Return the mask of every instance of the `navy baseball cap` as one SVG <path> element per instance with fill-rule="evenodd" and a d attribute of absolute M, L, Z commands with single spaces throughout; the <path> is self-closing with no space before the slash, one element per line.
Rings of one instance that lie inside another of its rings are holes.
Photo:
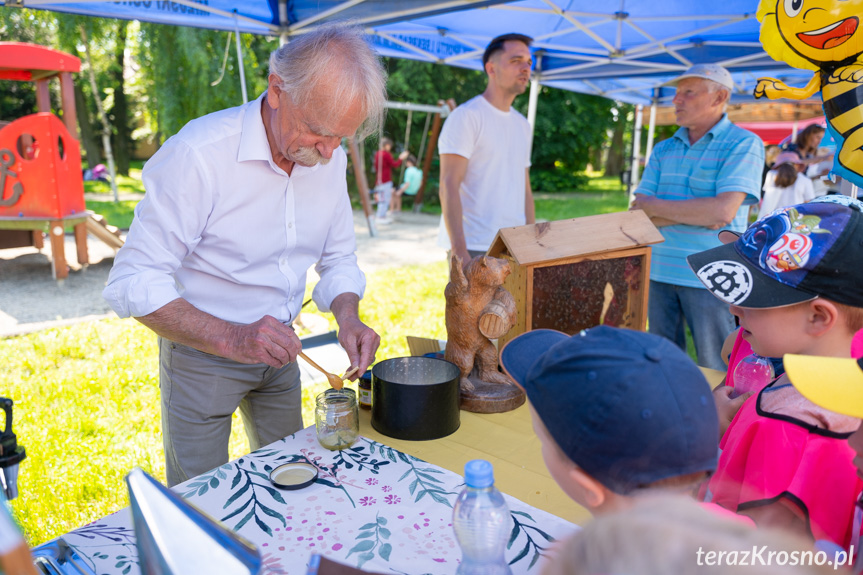
<path fill-rule="evenodd" d="M 698 278 L 711 293 L 728 304 L 751 308 L 783 307 L 823 297 L 839 303 L 863 308 L 863 268 L 859 255 L 863 247 L 863 203 L 846 196 L 832 195 L 817 198 L 808 203 L 778 209 L 754 223 L 737 238 L 727 232 L 720 232 L 720 240 L 733 242 L 686 257 L 688 262 Z"/>
<path fill-rule="evenodd" d="M 562 451 L 581 469 L 615 493 L 625 494 L 663 479 L 716 469 L 718 455 L 719 423 L 710 387 L 697 365 L 681 350 L 666 338 L 628 329 L 598 326 L 572 336 L 553 330 L 534 330 L 514 338 L 501 350 L 501 364 L 517 384 L 524 389 L 532 406 Z"/>

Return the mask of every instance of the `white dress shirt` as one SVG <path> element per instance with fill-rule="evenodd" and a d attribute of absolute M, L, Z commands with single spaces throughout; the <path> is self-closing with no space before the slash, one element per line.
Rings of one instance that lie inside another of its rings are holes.
<path fill-rule="evenodd" d="M 180 297 L 200 310 L 227 321 L 248 325 L 268 314 L 285 323 L 293 322 L 300 310 L 308 270 L 314 263 L 321 278 L 312 295 L 320 311 L 328 311 L 335 296 L 348 291 L 362 297 L 366 281 L 356 262 L 352 211 L 346 187 L 346 154 L 337 147 L 329 164 L 308 168 L 295 165 L 290 176 L 273 162 L 261 114 L 262 95 L 255 101 L 195 119 L 167 141 L 145 166 L 142 174 L 147 196 L 136 206 L 135 217 L 125 243 L 116 258 L 103 295 L 120 317 L 148 315 Z"/>

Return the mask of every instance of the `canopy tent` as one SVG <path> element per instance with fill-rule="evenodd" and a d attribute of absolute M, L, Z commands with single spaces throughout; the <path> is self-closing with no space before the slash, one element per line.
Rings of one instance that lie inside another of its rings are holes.
<path fill-rule="evenodd" d="M 797 84 L 809 74 L 771 60 L 759 43 L 759 25 L 754 16 L 758 0 L 728 0 L 718 3 L 683 0 L 611 0 L 603 5 L 592 0 L 253 0 L 152 0 L 122 2 L 49 0 L 0 0 L 0 4 L 81 14 L 281 36 L 283 41 L 329 21 L 350 19 L 366 27 L 380 55 L 421 60 L 479 70 L 484 49 L 491 37 L 513 30 L 535 38 L 536 60 L 535 78 L 538 83 L 568 90 L 599 95 L 637 104 L 669 104 L 674 90 L 662 85 L 694 63 L 720 63 L 733 72 L 737 86 L 732 101 L 750 100 L 756 77 L 770 74 Z"/>
<path fill-rule="evenodd" d="M 482 53 L 489 40 L 502 33 L 517 31 L 533 37 L 536 63 L 531 88 L 528 118 L 533 124 L 540 84 L 655 107 L 669 104 L 674 91 L 665 84 L 695 63 L 718 63 L 732 71 L 736 86 L 731 102 L 750 101 L 757 77 L 774 76 L 793 86 L 803 84 L 812 74 L 770 59 L 759 42 L 760 25 L 755 18 L 758 0 L 727 0 L 715 3 L 686 0 L 614 0 L 601 4 L 593 0 L 357 0 L 194 0 L 121 2 L 48 0 L 0 0 L 1 4 L 85 14 L 267 34 L 279 34 L 283 41 L 332 20 L 351 19 L 367 27 L 371 41 L 382 56 L 408 58 L 480 70 Z M 652 140 L 652 129 L 648 131 L 648 154 Z M 635 130 L 640 131 L 640 113 Z"/>
<path fill-rule="evenodd" d="M 291 35 L 305 32 L 315 26 L 334 20 L 352 20 L 361 25 L 374 26 L 419 17 L 427 17 L 453 10 L 488 6 L 509 0 L 312 0 L 154 0 L 111 2 L 100 0 L 85 0 L 78 2 L 63 0 L 0 0 L 0 5 L 38 9 L 92 16 L 145 21 L 156 23 L 267 35 Z"/>
<path fill-rule="evenodd" d="M 688 0 L 620 0 L 598 3 L 592 0 L 521 0 L 486 7 L 417 18 L 404 22 L 373 26 L 371 31 L 382 54 L 418 59 L 481 70 L 481 57 L 488 40 L 501 33 L 515 31 L 533 36 L 536 61 L 535 77 L 542 84 L 578 92 L 596 94 L 632 103 L 669 103 L 674 89 L 662 86 L 694 63 L 718 63 L 732 71 L 737 86 L 732 101 L 750 100 L 756 78 L 769 74 L 797 83 L 811 74 L 774 61 L 764 51 L 759 40 L 760 25 L 754 16 L 758 0 L 727 0 L 723 2 L 692 2 Z"/>

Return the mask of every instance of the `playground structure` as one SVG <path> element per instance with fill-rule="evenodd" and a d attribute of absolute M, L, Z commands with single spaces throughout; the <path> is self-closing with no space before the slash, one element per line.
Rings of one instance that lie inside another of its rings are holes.
<path fill-rule="evenodd" d="M 12 42 L 0 42 L 0 80 L 35 81 L 38 112 L 9 122 L 0 122 L 0 249 L 31 246 L 41 250 L 44 246 L 43 234 L 48 233 L 52 256 L 52 276 L 60 281 L 68 276 L 65 252 L 65 228 L 70 225 L 74 230 L 78 263 L 86 266 L 89 262 L 87 243 L 87 229 L 116 249 L 122 245 L 122 240 L 111 234 L 85 206 L 80 150 L 76 117 L 72 73 L 80 71 L 80 60 L 72 55 L 31 44 Z M 49 81 L 58 77 L 61 91 L 62 121 L 51 112 Z"/>
<path fill-rule="evenodd" d="M 400 102 L 387 102 L 386 107 L 391 109 L 408 111 L 408 120 L 406 124 L 406 131 L 403 142 L 406 147 L 410 141 L 411 118 L 414 111 L 426 113 L 426 119 L 420 148 L 417 154 L 418 161 L 422 161 L 422 181 L 419 189 L 413 201 L 413 211 L 418 214 L 421 209 L 432 161 L 438 138 L 443 121 L 456 106 L 454 99 L 444 100 L 439 101 L 437 106 Z M 355 138 L 349 138 L 348 143 L 348 152 L 355 170 L 356 183 L 364 213 L 371 237 L 375 237 L 377 232 L 370 199 L 370 189 L 365 169 L 365 165 L 360 147 Z M 429 130 L 430 121 L 432 126 L 430 135 Z"/>

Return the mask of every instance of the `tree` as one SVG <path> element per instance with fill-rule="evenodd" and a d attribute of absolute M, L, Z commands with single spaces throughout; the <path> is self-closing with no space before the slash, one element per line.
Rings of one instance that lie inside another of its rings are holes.
<path fill-rule="evenodd" d="M 116 42 L 114 48 L 114 58 L 109 67 L 108 72 L 113 88 L 113 105 L 107 112 L 113 126 L 112 143 L 117 172 L 125 176 L 129 175 L 132 142 L 129 112 L 129 103 L 125 91 L 125 70 L 126 66 L 125 55 L 127 44 L 127 28 L 128 22 L 124 20 L 117 20 L 117 27 Z"/>
<path fill-rule="evenodd" d="M 152 115 L 153 131 L 165 136 L 174 135 L 190 120 L 218 110 L 238 105 L 242 102 L 237 58 L 233 48 L 229 53 L 225 80 L 213 86 L 213 81 L 219 78 L 228 32 L 142 23 L 140 48 L 137 56 Z M 266 88 L 266 67 L 259 66 L 259 53 L 267 53 L 278 46 L 276 40 L 244 35 L 240 36 L 243 44 L 244 68 L 249 96 L 255 97 Z"/>
<path fill-rule="evenodd" d="M 592 149 L 601 148 L 613 119 L 611 111 L 616 103 L 604 98 L 574 93 L 542 86 L 539 97 L 533 149 L 531 177 L 536 189 L 551 191 L 576 188 L 581 179 L 576 173 L 585 169 Z M 436 105 L 439 100 L 453 99 L 460 104 L 485 91 L 487 79 L 482 72 L 409 60 L 385 59 L 389 74 L 388 91 L 391 100 Z M 404 137 L 407 117 L 405 112 L 391 112 L 387 117 L 383 131 L 399 144 Z M 423 135 L 424 118 L 421 113 L 412 116 L 411 140 L 406 147 L 417 153 Z M 515 99 L 514 107 L 526 116 L 529 97 L 525 94 Z"/>

